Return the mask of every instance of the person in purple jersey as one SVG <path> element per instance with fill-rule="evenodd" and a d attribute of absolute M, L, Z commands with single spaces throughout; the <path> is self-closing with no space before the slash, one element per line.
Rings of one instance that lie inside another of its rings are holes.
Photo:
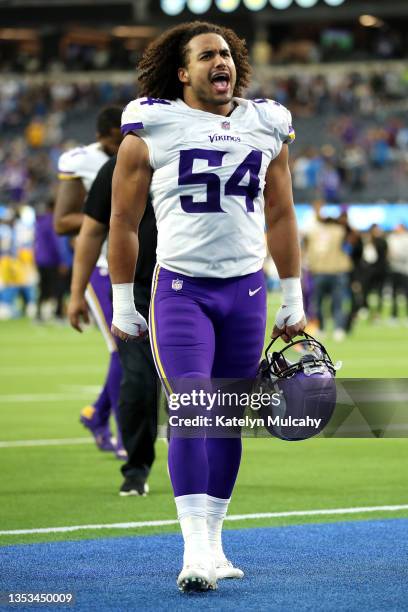
<path fill-rule="evenodd" d="M 249 101 L 239 97 L 249 81 L 250 68 L 245 44 L 231 30 L 203 22 L 192 22 L 168 30 L 147 49 L 139 65 L 139 81 L 142 98 L 131 102 L 123 112 L 122 130 L 126 135 L 120 148 L 114 175 L 109 250 L 109 267 L 113 288 L 113 333 L 125 341 L 136 341 L 147 335 L 147 323 L 133 305 L 133 281 L 138 252 L 138 227 L 150 189 L 158 228 L 157 261 L 153 282 L 149 332 L 155 363 L 168 397 L 188 379 L 202 381 L 203 386 L 213 379 L 252 379 L 257 371 L 265 336 L 266 294 L 262 269 L 264 254 L 264 226 L 266 222 L 268 247 L 281 277 L 283 299 L 272 334 L 288 341 L 305 328 L 300 276 L 300 252 L 288 164 L 288 143 L 295 138 L 289 111 L 275 102 L 262 99 Z M 221 532 L 241 460 L 241 441 L 239 437 L 179 436 L 171 429 L 168 464 L 184 545 L 183 567 L 176 582 L 181 591 L 204 591 L 217 588 L 217 578 L 242 578 L 244 572 L 230 563 L 223 551 Z"/>
<path fill-rule="evenodd" d="M 100 168 L 108 159 L 116 154 L 122 139 L 120 128 L 121 107 L 109 106 L 102 109 L 98 114 L 96 125 L 97 133 L 97 141 L 85 147 L 77 147 L 62 154 L 58 162 L 58 174 L 59 182 L 54 217 L 54 228 L 59 235 L 75 235 L 79 232 L 84 218 L 83 208 L 86 196 Z M 112 318 L 111 291 L 107 265 L 106 254 L 101 254 L 91 275 L 86 293 L 86 299 L 95 320 L 105 340 L 110 356 L 108 369 L 102 390 L 92 404 L 84 407 L 80 414 L 80 421 L 93 435 L 97 446 L 100 450 L 114 452 L 119 460 L 125 460 L 127 455 L 123 447 L 118 419 L 118 406 L 119 390 L 122 372 L 116 343 L 110 332 L 110 326 Z M 117 439 L 115 444 L 111 431 L 109 421 L 111 413 L 115 416 L 117 423 Z"/>
<path fill-rule="evenodd" d="M 38 321 L 42 321 L 42 307 L 43 303 L 51 298 L 56 299 L 56 305 L 55 316 L 62 318 L 63 304 L 62 275 L 69 269 L 65 265 L 62 241 L 55 232 L 53 225 L 53 212 L 54 204 L 53 200 L 49 200 L 46 205 L 46 210 L 41 214 L 37 214 L 35 225 L 34 256 L 39 276 L 39 290 L 37 302 L 37 312 L 36 317 Z"/>

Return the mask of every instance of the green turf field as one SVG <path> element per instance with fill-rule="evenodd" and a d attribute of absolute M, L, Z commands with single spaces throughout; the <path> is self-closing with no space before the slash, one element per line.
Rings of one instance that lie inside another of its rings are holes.
<path fill-rule="evenodd" d="M 104 378 L 107 356 L 101 335 L 92 327 L 82 336 L 68 328 L 51 324 L 39 326 L 27 320 L 0 322 L 1 351 L 0 358 L 0 531 L 79 525 L 89 525 L 175 519 L 175 510 L 166 469 L 166 447 L 163 441 L 157 442 L 157 459 L 150 480 L 151 494 L 145 498 L 120 498 L 117 493 L 121 483 L 120 464 L 112 455 L 99 452 L 92 443 L 6 447 L 1 442 L 76 439 L 89 437 L 78 421 L 79 409 L 93 399 Z M 247 439 L 244 445 L 244 458 L 230 510 L 231 515 L 408 504 L 408 439 L 319 439 L 296 443 L 290 443 L 269 439 Z M 343 360 L 342 377 L 406 377 L 408 369 L 408 329 L 402 326 L 397 328 L 360 322 L 352 336 L 339 345 L 327 340 L 326 345 L 334 360 Z M 67 533 L 0 535 L 0 544 L 4 544 L 173 531 L 178 529 L 174 525 L 125 529 L 88 529 Z M 243 527 L 364 518 L 408 516 L 408 509 L 390 514 L 386 511 L 328 516 L 292 516 L 246 520 L 228 523 L 227 527 Z"/>

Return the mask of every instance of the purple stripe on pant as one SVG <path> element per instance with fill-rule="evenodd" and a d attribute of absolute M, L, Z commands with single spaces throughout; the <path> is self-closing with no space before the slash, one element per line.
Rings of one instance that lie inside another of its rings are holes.
<path fill-rule="evenodd" d="M 226 279 L 194 278 L 174 273 L 160 267 L 153 290 L 150 326 L 153 351 L 160 375 L 172 380 L 183 379 L 237 378 L 248 379 L 255 377 L 264 341 L 266 317 L 266 293 L 263 271 L 239 277 Z M 191 439 L 171 437 L 169 447 L 169 469 L 175 496 L 200 493 L 207 493 L 212 496 L 226 499 L 230 497 L 238 472 L 241 455 L 241 440 L 237 438 L 221 438 Z"/>

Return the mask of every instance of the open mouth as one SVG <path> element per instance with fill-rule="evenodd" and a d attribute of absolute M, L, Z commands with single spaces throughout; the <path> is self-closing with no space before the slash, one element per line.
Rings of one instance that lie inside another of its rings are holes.
<path fill-rule="evenodd" d="M 230 81 L 230 76 L 228 72 L 222 71 L 224 72 L 216 72 L 211 76 L 210 80 L 213 86 L 217 93 L 227 93 L 229 89 Z"/>

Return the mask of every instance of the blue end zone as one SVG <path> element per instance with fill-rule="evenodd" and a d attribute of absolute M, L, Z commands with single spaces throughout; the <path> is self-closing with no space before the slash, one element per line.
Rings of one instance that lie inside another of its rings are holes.
<path fill-rule="evenodd" d="M 408 519 L 395 519 L 225 531 L 225 546 L 228 556 L 246 572 L 243 581 L 221 581 L 217 592 L 189 595 L 178 593 L 175 581 L 181 566 L 182 544 L 180 535 L 171 535 L 98 539 L 84 541 L 13 546 L 0 549 L 0 591 L 60 593 L 74 592 L 77 604 L 69 608 L 59 605 L 52 608 L 83 610 L 232 610 L 236 611 L 261 610 L 381 611 L 408 609 Z M 19 607 L 19 610 L 43 610 L 44 606 Z"/>

